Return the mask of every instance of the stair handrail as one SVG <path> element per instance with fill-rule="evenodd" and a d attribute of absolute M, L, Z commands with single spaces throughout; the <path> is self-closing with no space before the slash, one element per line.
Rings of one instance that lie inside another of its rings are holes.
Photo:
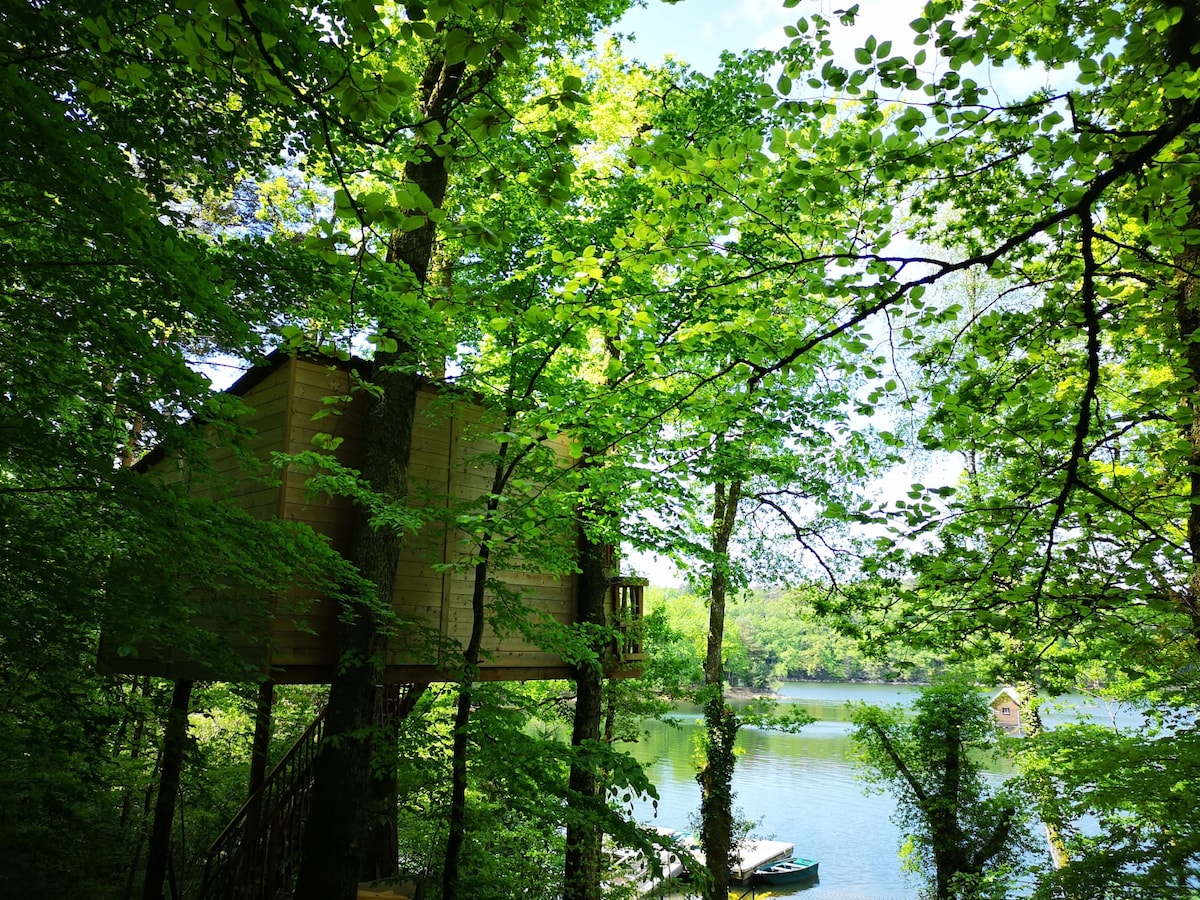
<path fill-rule="evenodd" d="M 242 806 L 207 851 L 199 896 L 201 900 L 276 900 L 290 896 L 298 870 L 301 834 L 307 814 L 313 767 L 322 738 L 326 712 L 323 708 L 280 761 L 273 767 L 260 786 Z M 402 720 L 409 715 L 428 686 L 428 681 L 409 684 L 378 686 L 375 698 L 374 718 L 377 722 Z"/>
<path fill-rule="evenodd" d="M 214 865 L 219 864 L 223 870 L 229 861 L 235 859 L 247 842 L 259 840 L 263 830 L 262 826 L 254 836 L 244 834 L 246 824 L 252 811 L 257 807 L 259 822 L 267 823 L 285 801 L 298 792 L 297 788 L 310 773 L 323 732 L 325 713 L 322 709 L 288 751 L 270 771 L 259 788 L 250 796 L 211 845 L 205 855 L 205 864 L 200 893 L 200 898 L 208 898 L 219 880 Z"/>

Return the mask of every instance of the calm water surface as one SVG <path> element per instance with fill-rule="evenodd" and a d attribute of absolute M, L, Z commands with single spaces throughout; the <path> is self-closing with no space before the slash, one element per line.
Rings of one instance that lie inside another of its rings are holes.
<path fill-rule="evenodd" d="M 820 880 L 788 892 L 769 894 L 759 889 L 755 897 L 790 896 L 818 900 L 913 900 L 918 889 L 900 868 L 900 833 L 890 820 L 896 805 L 889 795 L 865 794 L 850 759 L 851 745 L 847 701 L 863 701 L 878 705 L 908 705 L 918 695 L 918 688 L 888 685 L 800 684 L 786 684 L 780 692 L 784 701 L 803 707 L 818 720 L 795 735 L 743 727 L 737 745 L 745 753 L 738 758 L 734 779 L 735 805 L 740 815 L 755 821 L 754 836 L 793 842 L 796 854 L 820 861 Z M 687 832 L 696 831 L 699 789 L 695 781 L 695 739 L 702 726 L 698 711 L 684 709 L 675 717 L 678 727 L 649 722 L 649 737 L 631 749 L 639 760 L 650 763 L 649 773 L 660 795 L 657 813 L 650 802 L 635 804 L 634 815 L 639 821 Z M 1084 714 L 1107 722 L 1107 712 L 1077 697 L 1071 712 L 1044 712 L 1048 725 Z"/>

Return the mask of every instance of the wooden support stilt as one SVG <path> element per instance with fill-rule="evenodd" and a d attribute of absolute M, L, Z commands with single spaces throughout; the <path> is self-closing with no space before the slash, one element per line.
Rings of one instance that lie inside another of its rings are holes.
<path fill-rule="evenodd" d="M 271 738 L 274 692 L 274 682 L 265 682 L 260 685 L 256 705 L 255 730 L 251 753 L 251 767 L 248 788 L 248 800 L 246 834 L 255 835 L 259 832 L 261 813 L 262 787 L 266 778 L 269 748 Z"/>
<path fill-rule="evenodd" d="M 194 681 L 188 680 L 176 680 L 174 687 L 164 735 L 161 774 L 148 850 L 146 875 L 143 887 L 143 900 L 163 900 L 163 889 L 170 853 L 170 837 L 183 762 L 183 754 L 186 737 L 188 709 Z"/>

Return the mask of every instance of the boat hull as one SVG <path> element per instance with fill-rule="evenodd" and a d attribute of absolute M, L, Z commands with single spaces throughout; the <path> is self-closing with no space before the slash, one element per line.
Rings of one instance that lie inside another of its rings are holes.
<path fill-rule="evenodd" d="M 793 857 L 773 864 L 756 869 L 753 874 L 753 880 L 758 883 L 769 885 L 777 885 L 797 883 L 818 877 L 819 862 L 812 860 Z"/>

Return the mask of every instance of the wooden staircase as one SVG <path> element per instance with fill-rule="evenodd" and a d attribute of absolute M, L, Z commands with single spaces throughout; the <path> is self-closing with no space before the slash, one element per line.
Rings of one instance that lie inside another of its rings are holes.
<path fill-rule="evenodd" d="M 301 836 L 307 812 L 313 766 L 323 733 L 325 717 L 323 709 L 292 747 L 267 776 L 260 790 L 250 797 L 207 851 L 200 900 L 281 900 L 291 895 L 299 865 Z"/>
<path fill-rule="evenodd" d="M 324 732 L 325 715 L 323 709 L 290 749 L 265 778 L 261 788 L 250 797 L 207 851 L 199 900 L 286 900 L 292 896 L 299 869 L 301 841 L 308 811 L 314 764 Z M 377 690 L 374 716 L 377 723 L 398 723 L 410 714 L 429 684 L 384 685 Z"/>

